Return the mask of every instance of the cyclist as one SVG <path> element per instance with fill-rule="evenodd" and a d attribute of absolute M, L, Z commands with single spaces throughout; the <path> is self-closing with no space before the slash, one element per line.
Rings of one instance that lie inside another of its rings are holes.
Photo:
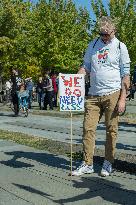
<path fill-rule="evenodd" d="M 22 82 L 20 86 L 20 90 L 18 92 L 19 104 L 19 108 L 23 110 L 24 112 L 28 109 L 28 105 L 29 91 L 25 89 L 25 84 L 22 80 Z"/>

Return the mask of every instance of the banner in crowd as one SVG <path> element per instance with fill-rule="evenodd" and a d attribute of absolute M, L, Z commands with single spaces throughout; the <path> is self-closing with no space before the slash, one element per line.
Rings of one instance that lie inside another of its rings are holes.
<path fill-rule="evenodd" d="M 82 74 L 64 74 L 60 73 L 59 76 L 59 86 L 60 104 L 60 111 L 84 111 L 84 102 L 85 88 L 84 75 Z"/>

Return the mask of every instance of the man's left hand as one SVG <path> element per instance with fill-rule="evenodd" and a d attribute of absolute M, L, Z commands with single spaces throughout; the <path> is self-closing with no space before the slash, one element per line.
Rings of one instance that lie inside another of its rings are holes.
<path fill-rule="evenodd" d="M 118 104 L 117 108 L 119 113 L 121 113 L 125 112 L 126 104 L 126 100 L 122 99 L 121 98 L 118 102 Z"/>

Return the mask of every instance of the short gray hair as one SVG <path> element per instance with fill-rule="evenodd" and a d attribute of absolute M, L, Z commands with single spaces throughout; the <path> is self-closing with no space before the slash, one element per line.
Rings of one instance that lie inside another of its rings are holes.
<path fill-rule="evenodd" d="M 100 31 L 103 30 L 108 31 L 106 32 L 116 30 L 115 24 L 114 23 L 111 17 L 107 16 L 103 16 L 99 19 L 98 24 L 98 26 Z"/>

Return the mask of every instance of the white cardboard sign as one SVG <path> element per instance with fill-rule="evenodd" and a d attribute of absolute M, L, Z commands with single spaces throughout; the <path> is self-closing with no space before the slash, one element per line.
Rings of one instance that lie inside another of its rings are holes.
<path fill-rule="evenodd" d="M 84 111 L 84 102 L 85 90 L 85 86 L 84 75 L 82 74 L 64 74 L 60 73 L 59 76 L 59 85 L 60 103 L 60 111 Z"/>

